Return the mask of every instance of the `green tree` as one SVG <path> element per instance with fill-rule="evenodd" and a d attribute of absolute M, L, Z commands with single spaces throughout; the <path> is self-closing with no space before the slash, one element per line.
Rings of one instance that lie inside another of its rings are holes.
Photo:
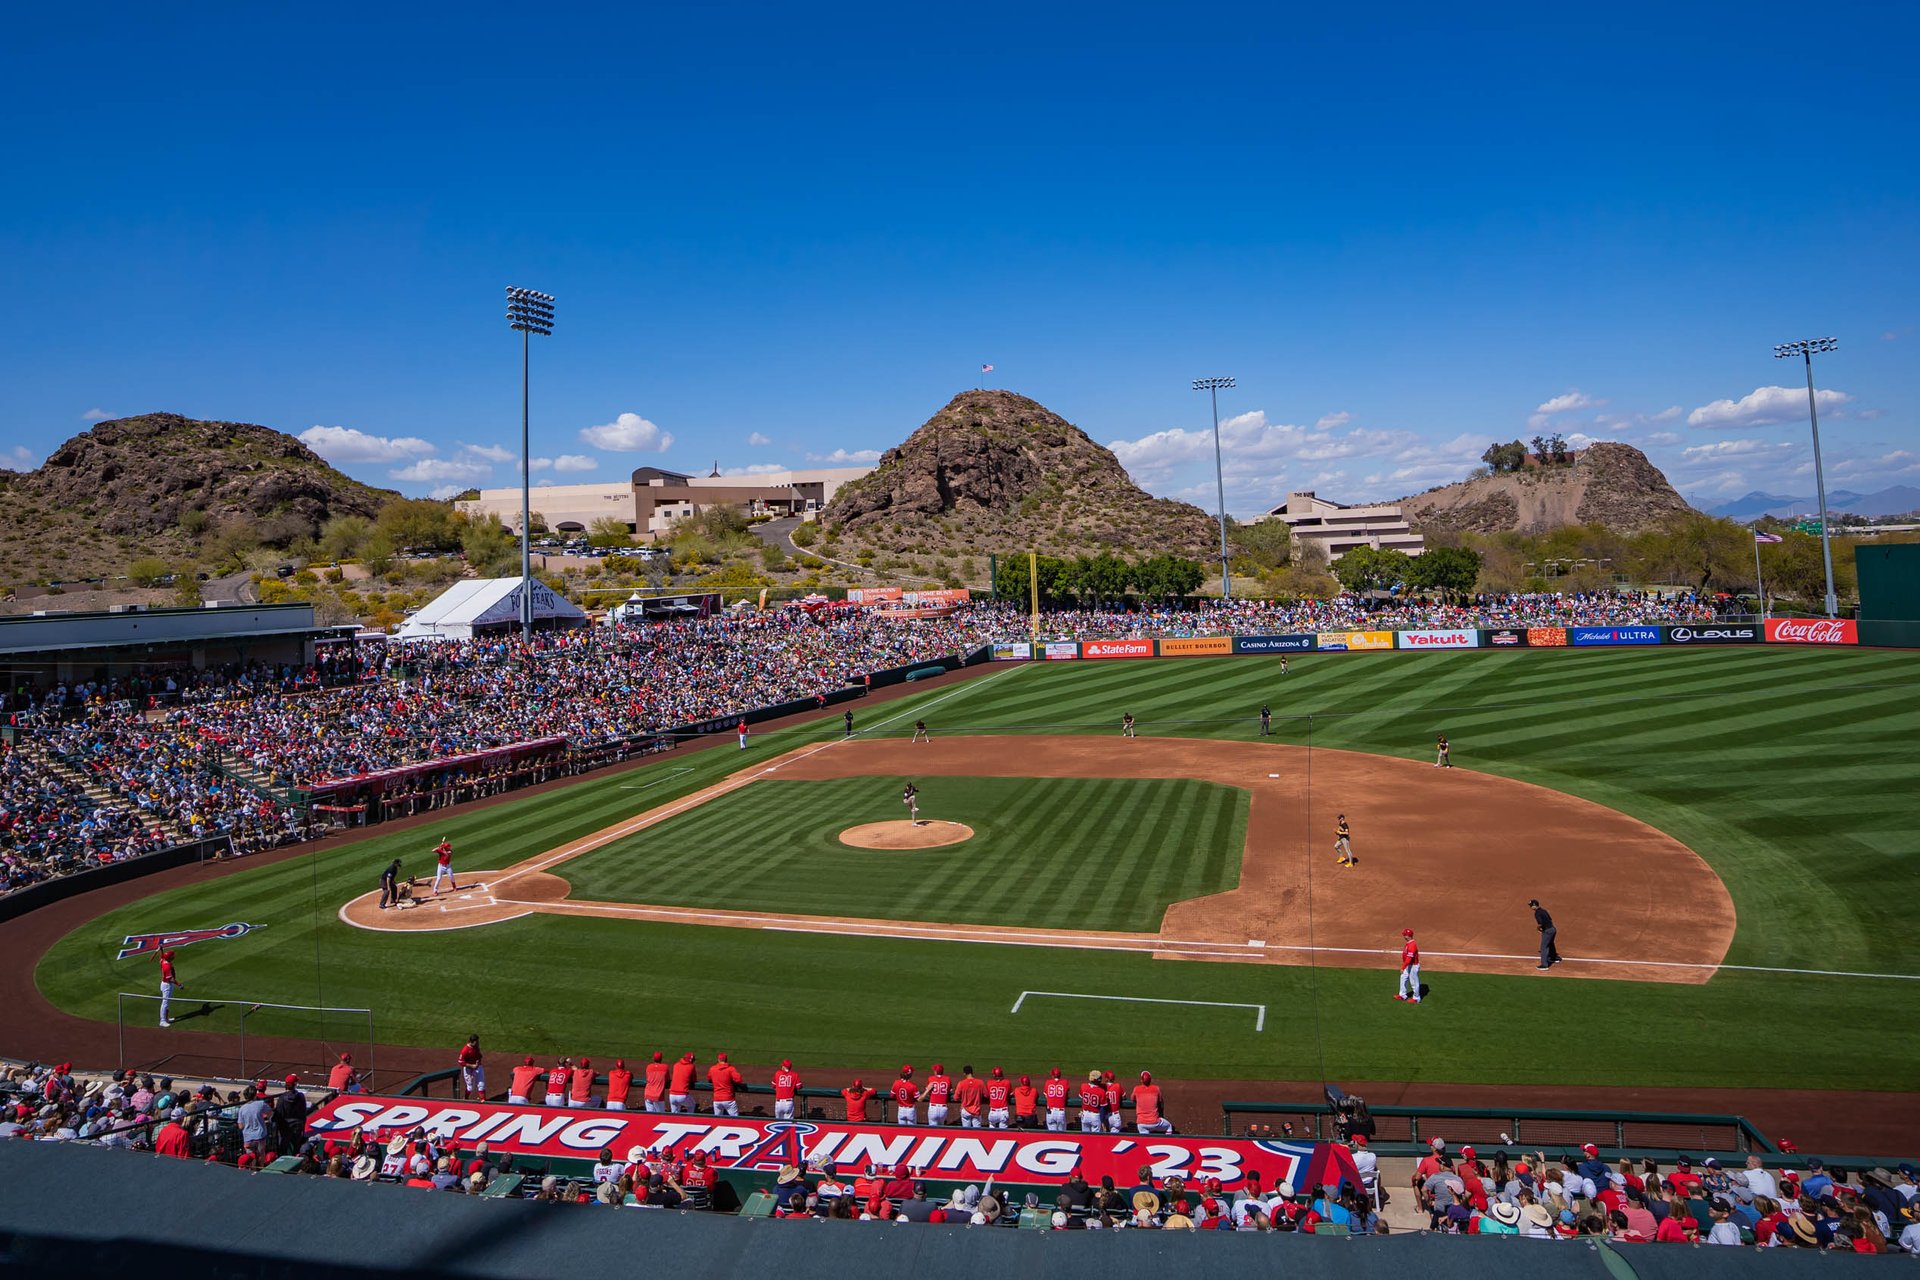
<path fill-rule="evenodd" d="M 626 522 L 614 517 L 595 517 L 588 526 L 588 544 L 593 547 L 630 547 L 634 543 Z"/>
<path fill-rule="evenodd" d="M 1269 519 L 1243 523 L 1230 521 L 1228 527 L 1229 545 L 1236 561 L 1244 561 L 1259 570 L 1274 569 L 1289 564 L 1292 553 L 1291 531 L 1283 520 Z"/>
<path fill-rule="evenodd" d="M 361 560 L 370 575 L 375 578 L 383 577 L 391 571 L 394 563 L 394 545 L 391 539 L 385 532 L 377 530 L 371 534 L 363 545 Z"/>
<path fill-rule="evenodd" d="M 210 565 L 221 573 L 231 573 L 245 567 L 249 556 L 259 548 L 260 542 L 254 523 L 245 517 L 238 517 L 222 523 L 210 536 L 205 547 L 205 554 Z"/>
<path fill-rule="evenodd" d="M 454 551 L 461 547 L 461 519 L 448 503 L 425 499 L 398 498 L 389 501 L 381 508 L 374 521 L 375 528 L 387 538 L 390 549 Z"/>
<path fill-rule="evenodd" d="M 364 517 L 348 514 L 331 517 L 320 531 L 318 549 L 321 556 L 332 561 L 354 559 L 359 555 L 372 530 L 372 523 Z"/>
<path fill-rule="evenodd" d="M 171 572 L 165 561 L 155 556 L 143 556 L 132 561 L 127 567 L 127 576 L 134 586 L 145 588 L 155 587 Z"/>
<path fill-rule="evenodd" d="M 1472 591 L 1480 573 L 1482 558 L 1478 553 L 1464 547 L 1434 547 L 1411 559 L 1406 576 L 1407 585 L 1420 590 L 1437 592 L 1447 596 L 1457 597 Z"/>
<path fill-rule="evenodd" d="M 1520 471 L 1526 466 L 1527 448 L 1522 442 L 1516 440 L 1509 443 L 1493 442 L 1481 456 L 1481 460 L 1495 473 Z"/>
<path fill-rule="evenodd" d="M 819 528 L 816 522 L 802 522 L 793 529 L 789 536 L 791 541 L 796 547 L 805 548 L 813 546 L 819 537 Z"/>
<path fill-rule="evenodd" d="M 1406 581 L 1413 560 L 1401 551 L 1362 546 L 1348 551 L 1332 564 L 1332 573 L 1348 591 L 1383 590 Z"/>

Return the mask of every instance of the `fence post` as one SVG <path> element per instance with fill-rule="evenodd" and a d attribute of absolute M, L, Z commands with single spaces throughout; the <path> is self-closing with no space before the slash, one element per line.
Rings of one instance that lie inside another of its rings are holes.
<path fill-rule="evenodd" d="M 1626 1145 L 1625 1138 L 1625 1120 L 1617 1120 L 1615 1125 L 1616 1129 L 1616 1147 L 1624 1149 Z"/>

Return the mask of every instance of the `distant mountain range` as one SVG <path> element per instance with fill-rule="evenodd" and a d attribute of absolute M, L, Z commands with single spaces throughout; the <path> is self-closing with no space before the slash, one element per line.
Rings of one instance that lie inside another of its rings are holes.
<path fill-rule="evenodd" d="M 1830 511 L 1868 517 L 1897 516 L 1920 510 L 1920 488 L 1900 484 L 1867 495 L 1845 490 L 1828 492 L 1827 498 Z M 1818 499 L 1813 496 L 1802 497 L 1753 491 L 1740 498 L 1710 509 L 1709 514 L 1741 521 L 1750 521 L 1766 516 L 1785 518 L 1818 514 Z"/>

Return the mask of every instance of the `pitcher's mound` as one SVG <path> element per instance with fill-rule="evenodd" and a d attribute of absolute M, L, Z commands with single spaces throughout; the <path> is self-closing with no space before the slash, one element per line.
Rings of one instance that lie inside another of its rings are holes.
<path fill-rule="evenodd" d="M 925 820 L 918 824 L 903 820 L 895 820 L 857 825 L 841 832 L 839 838 L 842 843 L 855 848 L 890 850 L 906 850 L 938 847 L 956 844 L 972 838 L 974 830 L 965 824 L 947 821 Z"/>

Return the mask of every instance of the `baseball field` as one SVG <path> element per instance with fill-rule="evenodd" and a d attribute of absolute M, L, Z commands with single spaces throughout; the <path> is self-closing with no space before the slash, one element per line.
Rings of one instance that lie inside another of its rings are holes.
<path fill-rule="evenodd" d="M 843 741 L 839 715 L 578 782 L 155 893 L 86 922 L 38 959 L 37 986 L 62 1011 L 110 1023 L 118 992 L 154 990 L 152 958 L 115 959 L 130 935 L 248 923 L 250 932 L 180 949 L 184 999 L 371 1007 L 381 1043 L 449 1047 L 477 1029 L 495 1051 L 633 1056 L 656 1048 L 876 1071 L 904 1062 L 1147 1067 L 1176 1078 L 1920 1089 L 1910 1028 L 1919 1022 L 1920 654 L 1756 646 L 1682 651 L 1329 654 L 1265 658 L 1082 662 L 1005 666 L 886 704 L 855 704 L 860 734 Z M 432 844 L 452 840 L 464 891 L 400 913 L 377 909 L 378 872 L 393 858 L 430 877 Z M 927 827 L 905 832 L 906 848 L 856 848 L 840 838 L 851 827 L 907 821 L 901 788 L 913 780 Z M 1401 927 L 1420 935 L 1428 996 L 1417 1009 L 1393 1000 Z M 1565 965 L 1535 972 L 1532 897 L 1553 910 Z M 1357 867 L 1334 864 L 1333 822 L 1350 817 Z M 1433 741 L 1451 738 L 1454 770 L 1433 769 Z M 933 743 L 909 742 L 916 717 L 934 730 Z M 1122 712 L 1136 716 L 1140 738 L 1119 737 Z M 1260 705 L 1273 708 L 1272 737 L 1259 736 Z M 165 1034 L 198 1035 L 191 1015 Z"/>

